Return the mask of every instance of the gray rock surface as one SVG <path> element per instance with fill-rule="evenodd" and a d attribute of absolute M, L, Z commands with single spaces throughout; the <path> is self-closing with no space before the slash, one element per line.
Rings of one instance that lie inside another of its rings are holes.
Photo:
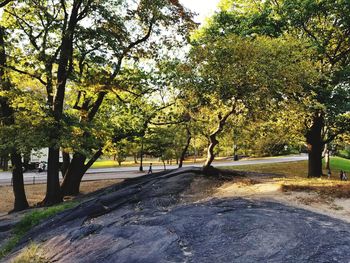
<path fill-rule="evenodd" d="M 40 244 L 50 261 L 59 262 L 117 262 L 121 263 L 144 262 L 197 262 L 201 263 L 210 262 L 350 262 L 350 225 L 339 220 L 304 210 L 272 202 L 263 202 L 240 199 L 201 199 L 223 182 L 217 179 L 200 175 L 199 170 L 191 171 L 185 170 L 158 174 L 131 180 L 98 193 L 89 200 L 79 206 L 54 217 L 32 230 L 23 242 L 22 247 L 30 239 Z"/>

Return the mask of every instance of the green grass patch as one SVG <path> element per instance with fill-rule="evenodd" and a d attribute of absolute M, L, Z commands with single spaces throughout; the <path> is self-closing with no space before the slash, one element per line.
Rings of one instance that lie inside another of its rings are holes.
<path fill-rule="evenodd" d="M 4 257 L 12 251 L 12 250 L 19 242 L 28 231 L 41 222 L 45 219 L 49 218 L 49 217 L 54 215 L 67 209 L 71 208 L 76 205 L 76 202 L 69 202 L 61 204 L 27 213 L 15 227 L 12 231 L 12 236 L 9 240 L 0 250 L 0 259 Z"/>
<path fill-rule="evenodd" d="M 350 171 L 350 160 L 340 157 L 331 157 L 330 162 L 330 166 L 331 170 L 344 170 L 349 173 Z"/>

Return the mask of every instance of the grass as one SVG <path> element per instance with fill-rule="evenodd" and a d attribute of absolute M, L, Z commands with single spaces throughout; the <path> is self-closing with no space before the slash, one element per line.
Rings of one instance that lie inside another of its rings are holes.
<path fill-rule="evenodd" d="M 27 213 L 14 228 L 12 231 L 12 236 L 5 245 L 1 248 L 0 253 L 0 259 L 6 256 L 18 243 L 28 231 L 45 219 L 56 214 L 72 207 L 77 204 L 74 202 L 67 202 L 62 204 Z"/>
<path fill-rule="evenodd" d="M 45 263 L 50 262 L 44 257 L 43 253 L 37 244 L 33 243 L 32 243 L 22 251 L 12 262 L 13 263 Z"/>
<path fill-rule="evenodd" d="M 122 162 L 121 166 L 119 166 L 117 161 L 111 160 L 101 159 L 96 161 L 92 166 L 92 168 L 102 168 L 123 167 L 137 167 L 141 164 L 139 163 L 135 163 L 133 159 L 129 158 L 126 161 Z M 145 158 L 143 161 L 143 166 L 146 167 L 151 163 L 154 165 L 163 165 L 163 163 L 157 158 Z M 201 157 L 197 157 L 196 159 L 196 163 L 204 162 L 205 159 Z M 184 161 L 186 163 L 194 163 L 194 159 L 192 157 Z M 176 162 L 174 159 L 172 162 L 173 166 L 174 164 L 175 166 Z M 220 157 L 216 160 L 225 159 Z"/>
<path fill-rule="evenodd" d="M 308 161 L 299 161 L 297 162 L 274 163 L 266 164 L 260 164 L 239 166 L 235 166 L 225 167 L 227 169 L 232 169 L 242 171 L 248 171 L 266 173 L 271 173 L 280 174 L 289 177 L 303 177 L 303 178 L 307 177 L 307 173 L 308 167 L 307 169 Z M 338 178 L 340 170 L 343 170 L 350 174 L 350 160 L 344 158 L 338 157 L 331 157 L 330 165 L 332 172 L 332 178 Z M 323 172 L 326 174 L 326 171 Z"/>
<path fill-rule="evenodd" d="M 332 170 L 338 170 L 336 171 L 344 170 L 348 173 L 350 173 L 350 160 L 340 157 L 331 157 L 330 162 L 331 171 Z"/>

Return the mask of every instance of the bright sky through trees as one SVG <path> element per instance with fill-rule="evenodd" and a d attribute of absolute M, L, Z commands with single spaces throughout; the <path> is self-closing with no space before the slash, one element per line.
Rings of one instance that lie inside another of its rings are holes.
<path fill-rule="evenodd" d="M 198 22 L 202 23 L 206 17 L 209 17 L 215 10 L 219 2 L 219 0 L 180 0 L 181 3 L 186 7 L 197 13 L 198 13 L 198 15 L 195 19 L 196 22 Z"/>

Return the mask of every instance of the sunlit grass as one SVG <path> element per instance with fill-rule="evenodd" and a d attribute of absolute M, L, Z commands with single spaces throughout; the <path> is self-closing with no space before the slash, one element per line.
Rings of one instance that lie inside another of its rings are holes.
<path fill-rule="evenodd" d="M 43 254 L 43 253 L 37 244 L 33 243 L 32 242 L 29 246 L 24 249 L 23 250 L 13 261 L 10 262 L 15 263 L 45 263 L 49 262 L 45 257 Z"/>
<path fill-rule="evenodd" d="M 340 157 L 331 157 L 330 163 L 331 169 L 332 170 L 338 170 L 336 171 L 344 170 L 349 173 L 350 171 L 350 160 Z"/>
<path fill-rule="evenodd" d="M 321 196 L 325 198 L 350 198 L 350 181 L 341 181 L 338 179 L 329 179 L 324 178 L 320 179 L 311 178 L 313 179 L 301 178 L 287 178 L 285 179 L 278 180 L 282 187 L 282 191 L 286 192 L 290 191 L 303 192 L 315 192 Z"/>
<path fill-rule="evenodd" d="M 307 177 L 308 165 L 308 161 L 299 161 L 295 162 L 276 163 L 264 164 L 259 164 L 239 166 L 235 166 L 225 167 L 227 169 L 232 169 L 242 171 L 248 171 L 266 173 L 271 173 L 283 175 L 289 177 Z M 343 170 L 350 174 L 350 160 L 344 158 L 338 157 L 331 157 L 330 164 L 331 169 L 332 173 L 332 178 L 338 179 L 340 170 Z M 326 170 L 324 170 L 324 174 L 328 174 Z"/>
<path fill-rule="evenodd" d="M 68 202 L 39 210 L 36 210 L 32 212 L 28 212 L 20 221 L 14 228 L 12 231 L 12 236 L 4 246 L 0 250 L 0 259 L 7 255 L 18 243 L 30 229 L 37 225 L 45 219 L 56 214 L 72 207 L 77 204 L 74 202 Z"/>

